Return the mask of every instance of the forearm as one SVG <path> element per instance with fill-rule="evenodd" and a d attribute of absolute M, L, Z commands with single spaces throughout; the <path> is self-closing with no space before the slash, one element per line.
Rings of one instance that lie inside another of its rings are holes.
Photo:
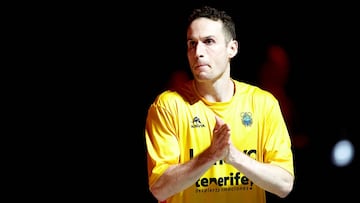
<path fill-rule="evenodd" d="M 216 161 L 215 159 L 209 156 L 209 153 L 205 152 L 185 163 L 176 165 L 170 166 L 155 183 L 150 189 L 155 198 L 162 202 L 171 196 L 184 190 L 189 187 L 197 181 Z"/>
<path fill-rule="evenodd" d="M 282 198 L 286 197 L 291 191 L 293 187 L 294 178 L 289 172 L 282 168 L 278 166 L 271 164 L 265 163 L 261 163 L 252 158 L 245 154 L 240 151 L 236 150 L 236 152 L 232 151 L 232 155 L 226 159 L 226 163 L 228 163 L 232 165 L 247 176 L 252 182 L 267 191 L 277 195 Z"/>

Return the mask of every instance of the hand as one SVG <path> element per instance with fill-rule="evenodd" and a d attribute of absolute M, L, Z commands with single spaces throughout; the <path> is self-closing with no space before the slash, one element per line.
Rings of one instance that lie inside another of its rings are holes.
<path fill-rule="evenodd" d="M 213 132 L 213 137 L 212 142 L 210 147 L 211 149 L 210 150 L 213 156 L 215 156 L 217 160 L 223 159 L 228 156 L 229 150 L 229 148 L 231 144 L 230 137 L 231 131 L 229 125 L 227 124 L 221 119 L 217 116 L 215 116 L 216 123 Z"/>

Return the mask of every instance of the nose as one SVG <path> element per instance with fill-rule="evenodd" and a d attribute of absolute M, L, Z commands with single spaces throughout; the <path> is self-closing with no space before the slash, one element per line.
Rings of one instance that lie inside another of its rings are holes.
<path fill-rule="evenodd" d="M 197 44 L 195 50 L 196 54 L 196 58 L 197 57 L 199 58 L 204 56 L 205 48 L 205 44 L 200 42 L 198 43 Z"/>

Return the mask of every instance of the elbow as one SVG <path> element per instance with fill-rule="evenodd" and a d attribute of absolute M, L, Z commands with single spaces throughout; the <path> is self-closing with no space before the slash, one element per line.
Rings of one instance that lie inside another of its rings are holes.
<path fill-rule="evenodd" d="M 285 198 L 290 194 L 293 189 L 293 183 L 294 181 L 293 180 L 291 181 L 286 182 L 280 190 L 277 195 L 281 198 Z"/>
<path fill-rule="evenodd" d="M 151 186 L 150 191 L 154 198 L 160 202 L 164 201 L 169 197 L 167 197 L 163 194 L 161 189 L 160 188 L 152 187 Z"/>

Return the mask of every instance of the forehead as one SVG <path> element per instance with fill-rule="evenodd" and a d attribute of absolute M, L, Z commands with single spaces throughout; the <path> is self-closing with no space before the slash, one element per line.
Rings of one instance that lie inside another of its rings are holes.
<path fill-rule="evenodd" d="M 188 39 L 199 38 L 209 37 L 210 36 L 219 37 L 223 36 L 223 32 L 222 31 L 223 25 L 221 21 L 220 20 L 216 21 L 206 18 L 199 18 L 195 20 L 189 25 L 187 32 L 187 35 Z"/>

